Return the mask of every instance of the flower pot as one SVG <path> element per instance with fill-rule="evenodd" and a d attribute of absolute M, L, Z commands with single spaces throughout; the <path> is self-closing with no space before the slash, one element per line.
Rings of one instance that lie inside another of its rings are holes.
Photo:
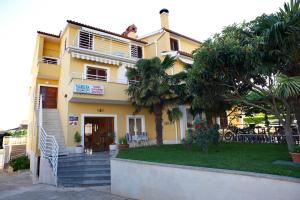
<path fill-rule="evenodd" d="M 296 163 L 300 163 L 300 153 L 290 153 L 290 154 L 292 157 L 293 162 Z"/>
<path fill-rule="evenodd" d="M 84 151 L 84 150 L 82 146 L 78 146 L 74 148 L 75 153 L 83 153 Z"/>
<path fill-rule="evenodd" d="M 118 148 L 121 149 L 125 149 L 129 148 L 129 144 L 118 144 Z"/>
<path fill-rule="evenodd" d="M 115 144 L 110 144 L 109 147 L 110 151 L 114 151 L 117 150 L 117 145 Z"/>

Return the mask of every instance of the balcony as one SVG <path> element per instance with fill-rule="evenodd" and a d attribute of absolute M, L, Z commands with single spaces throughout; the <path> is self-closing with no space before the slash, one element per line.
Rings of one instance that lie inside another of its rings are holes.
<path fill-rule="evenodd" d="M 128 41 L 120 38 L 112 37 L 108 35 L 102 35 L 93 33 L 86 31 L 80 30 L 73 41 L 68 49 L 72 52 L 96 57 L 109 59 L 117 61 L 126 62 L 131 64 L 135 64 L 137 60 L 143 57 L 143 49 L 140 45 L 132 44 Z M 92 59 L 90 58 L 85 58 L 82 55 L 81 58 L 86 59 Z"/>
<path fill-rule="evenodd" d="M 38 63 L 38 78 L 42 78 L 54 80 L 59 80 L 60 72 L 59 59 L 57 58 L 43 57 Z"/>
<path fill-rule="evenodd" d="M 72 73 L 71 75 L 70 88 L 71 94 L 70 98 L 70 102 L 94 103 L 118 104 L 129 104 L 129 98 L 126 92 L 127 87 L 128 89 L 128 84 L 127 80 L 123 80 L 119 79 L 113 80 L 109 78 L 102 76 L 97 76 L 89 74 Z"/>

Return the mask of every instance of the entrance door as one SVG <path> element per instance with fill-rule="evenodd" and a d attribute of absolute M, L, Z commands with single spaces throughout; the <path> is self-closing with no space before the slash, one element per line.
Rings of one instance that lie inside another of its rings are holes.
<path fill-rule="evenodd" d="M 57 93 L 58 89 L 55 87 L 41 86 L 40 89 L 40 95 L 42 95 L 42 103 L 43 103 L 42 107 L 45 108 L 57 108 Z"/>
<path fill-rule="evenodd" d="M 85 120 L 85 128 L 84 126 L 85 139 L 84 144 L 85 142 L 85 148 L 88 148 L 93 150 L 94 151 L 105 151 L 109 150 L 109 145 L 113 142 L 111 138 L 107 135 L 114 132 L 114 118 L 112 117 L 86 117 Z"/>

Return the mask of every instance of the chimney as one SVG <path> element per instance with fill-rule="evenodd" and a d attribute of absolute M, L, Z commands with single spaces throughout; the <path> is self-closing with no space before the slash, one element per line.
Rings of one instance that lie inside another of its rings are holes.
<path fill-rule="evenodd" d="M 128 26 L 126 30 L 122 33 L 122 35 L 128 37 L 135 38 L 137 37 L 136 32 L 137 34 L 137 27 L 133 24 L 129 26 Z"/>
<path fill-rule="evenodd" d="M 162 28 L 166 28 L 169 29 L 169 21 L 168 17 L 169 13 L 168 9 L 164 9 L 166 8 L 162 9 L 161 9 L 159 13 L 160 14 L 161 22 L 161 26 Z"/>

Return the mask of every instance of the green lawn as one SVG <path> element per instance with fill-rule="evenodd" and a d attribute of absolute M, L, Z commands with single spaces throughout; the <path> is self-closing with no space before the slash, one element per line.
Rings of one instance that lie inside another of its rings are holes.
<path fill-rule="evenodd" d="M 191 149 L 187 149 L 181 145 L 172 145 L 154 146 L 135 148 L 121 150 L 117 157 L 121 158 L 146 161 L 164 163 L 183 165 L 228 169 L 244 171 L 258 172 L 296 177 L 300 178 L 300 167 L 272 164 L 272 161 L 277 160 L 291 160 L 290 155 L 288 154 L 286 145 L 276 144 L 255 144 L 233 143 L 222 143 L 217 146 L 211 146 L 208 153 L 201 152 L 196 146 Z"/>

